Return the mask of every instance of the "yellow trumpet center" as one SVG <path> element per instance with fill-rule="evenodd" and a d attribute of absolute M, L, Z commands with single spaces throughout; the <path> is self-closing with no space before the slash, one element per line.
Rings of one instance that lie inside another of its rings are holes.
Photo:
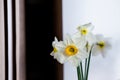
<path fill-rule="evenodd" d="M 65 54 L 68 56 L 72 56 L 76 54 L 77 54 L 78 50 L 76 46 L 72 45 L 70 45 L 66 47 L 65 50 Z"/>
<path fill-rule="evenodd" d="M 100 41 L 99 43 L 98 41 L 98 45 L 100 49 L 103 49 L 105 46 L 105 42 L 104 41 Z"/>
<path fill-rule="evenodd" d="M 53 50 L 54 54 L 55 53 L 58 51 L 57 48 L 54 47 Z"/>
<path fill-rule="evenodd" d="M 88 29 L 86 28 L 82 28 L 81 31 L 82 36 L 83 35 L 87 35 L 88 31 Z"/>

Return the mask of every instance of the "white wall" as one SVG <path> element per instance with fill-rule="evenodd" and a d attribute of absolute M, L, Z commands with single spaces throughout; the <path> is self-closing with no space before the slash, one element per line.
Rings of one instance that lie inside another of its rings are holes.
<path fill-rule="evenodd" d="M 69 33 L 71 34 L 75 32 L 78 25 L 90 22 L 95 26 L 95 28 L 93 32 L 98 34 L 99 33 L 103 34 L 107 37 L 112 37 L 112 43 L 113 47 L 109 52 L 106 58 L 104 60 L 101 56 L 93 57 L 92 58 L 90 67 L 89 80 L 120 80 L 120 35 L 120 0 L 63 0 L 63 20 L 63 37 L 67 34 L 65 33 Z M 64 66 L 64 80 L 77 80 L 77 75 L 76 68 L 72 66 L 68 63 L 65 63 Z"/>

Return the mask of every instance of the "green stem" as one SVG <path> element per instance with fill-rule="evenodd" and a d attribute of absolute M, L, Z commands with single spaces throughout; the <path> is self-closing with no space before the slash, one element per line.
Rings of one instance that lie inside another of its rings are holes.
<path fill-rule="evenodd" d="M 87 68 L 87 63 L 88 59 L 86 57 L 85 62 L 84 74 L 85 77 L 83 78 L 86 78 Z"/>
<path fill-rule="evenodd" d="M 77 72 L 78 80 L 81 80 L 81 74 L 80 71 L 81 73 L 80 68 L 78 65 L 77 70 Z"/>
<path fill-rule="evenodd" d="M 81 73 L 81 79 L 83 80 L 83 71 L 82 62 L 80 62 L 80 67 L 81 71 L 80 69 Z"/>
<path fill-rule="evenodd" d="M 88 59 L 87 71 L 86 74 L 86 80 L 88 80 L 88 75 L 90 62 L 91 54 L 91 52 Z"/>
<path fill-rule="evenodd" d="M 92 46 L 89 54 L 87 67 L 86 78 L 86 80 L 88 80 L 88 78 L 89 68 L 91 56 L 91 54 L 93 46 Z"/>

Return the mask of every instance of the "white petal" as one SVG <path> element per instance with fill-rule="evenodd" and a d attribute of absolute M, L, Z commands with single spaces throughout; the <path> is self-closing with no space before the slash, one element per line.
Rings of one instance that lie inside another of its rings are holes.
<path fill-rule="evenodd" d="M 68 45 L 72 43 L 73 43 L 73 42 L 70 35 L 68 33 L 65 37 L 64 42 L 67 46 Z"/>
<path fill-rule="evenodd" d="M 80 31 L 83 26 L 81 25 L 77 27 L 77 30 Z"/>
<path fill-rule="evenodd" d="M 110 49 L 108 50 L 112 49 L 112 45 L 108 42 L 105 42 L 105 49 Z"/>
<path fill-rule="evenodd" d="M 66 45 L 65 45 L 63 41 L 59 41 L 55 46 L 59 48 L 65 48 Z"/>
<path fill-rule="evenodd" d="M 69 61 L 73 66 L 77 67 L 78 66 L 80 62 L 79 59 L 74 57 L 75 58 L 70 59 Z"/>
<path fill-rule="evenodd" d="M 91 33 L 89 33 L 86 37 L 86 39 L 89 43 L 91 45 L 96 43 L 97 41 L 95 36 Z"/>
<path fill-rule="evenodd" d="M 54 38 L 55 43 L 56 42 L 58 42 L 58 40 L 56 36 Z"/>
<path fill-rule="evenodd" d="M 77 32 L 72 35 L 73 39 L 76 38 L 78 38 L 82 36 L 79 31 Z"/>
<path fill-rule="evenodd" d="M 98 56 L 96 55 L 100 54 L 100 51 L 97 45 L 94 45 L 93 49 L 92 50 L 92 55 L 94 56 Z"/>
<path fill-rule="evenodd" d="M 112 47 L 112 42 L 111 38 L 105 38 L 105 43 L 107 48 L 111 49 Z"/>
<path fill-rule="evenodd" d="M 54 37 L 54 41 L 52 42 L 52 46 L 55 47 L 55 46 L 58 42 L 57 37 Z"/>
<path fill-rule="evenodd" d="M 90 31 L 92 31 L 94 29 L 94 25 L 93 27 L 92 23 L 88 23 L 83 25 L 84 26 Z"/>
<path fill-rule="evenodd" d="M 105 49 L 101 51 L 102 57 L 105 58 L 107 54 L 107 50 Z"/>
<path fill-rule="evenodd" d="M 52 56 L 54 56 L 54 52 L 53 51 L 49 54 Z"/>
<path fill-rule="evenodd" d="M 61 63 L 61 64 L 65 63 L 67 59 L 66 58 L 63 54 L 62 56 L 62 52 L 61 54 L 58 54 L 57 61 Z"/>
<path fill-rule="evenodd" d="M 80 51 L 77 55 L 76 53 L 76 57 L 80 59 L 81 60 L 83 60 L 89 56 L 89 54 L 84 50 L 80 50 Z"/>
<path fill-rule="evenodd" d="M 96 39 L 97 41 L 104 40 L 104 36 L 102 34 L 98 34 L 94 36 L 96 36 Z"/>
<path fill-rule="evenodd" d="M 85 47 L 85 46 L 87 42 L 84 37 L 80 37 L 75 40 L 73 41 L 75 41 L 75 45 L 79 48 L 81 48 Z"/>

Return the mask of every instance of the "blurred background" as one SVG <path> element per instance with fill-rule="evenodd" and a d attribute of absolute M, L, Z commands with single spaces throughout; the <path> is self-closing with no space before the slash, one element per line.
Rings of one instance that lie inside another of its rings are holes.
<path fill-rule="evenodd" d="M 108 51 L 106 58 L 102 58 L 102 56 L 101 55 L 93 57 L 92 56 L 91 62 L 89 76 L 89 80 L 119 80 L 120 78 L 120 57 L 119 59 L 120 53 L 120 37 L 118 36 L 120 33 L 119 28 L 120 30 L 120 1 L 118 0 L 73 0 L 63 0 L 62 5 L 63 9 L 62 13 L 63 11 L 63 36 L 67 35 L 66 34 L 66 33 L 73 34 L 75 31 L 76 33 L 76 28 L 80 25 L 91 22 L 94 26 L 93 34 L 102 34 L 106 37 L 111 37 L 112 39 L 111 38 L 112 49 Z M 77 80 L 77 77 L 76 68 L 72 66 L 68 63 L 67 62 L 64 66 L 64 80 Z"/>

